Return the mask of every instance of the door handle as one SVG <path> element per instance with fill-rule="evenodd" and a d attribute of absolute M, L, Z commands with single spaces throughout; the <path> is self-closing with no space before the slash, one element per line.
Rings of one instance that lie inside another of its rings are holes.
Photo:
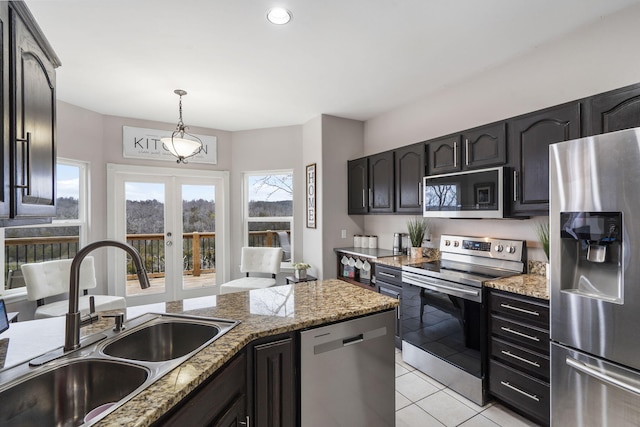
<path fill-rule="evenodd" d="M 613 377 L 601 369 L 567 356 L 566 359 L 566 364 L 571 367 L 588 375 L 624 390 L 635 394 L 640 395 L 640 388 L 632 385 L 620 379 Z M 616 376 L 623 376 L 618 373 Z"/>
<path fill-rule="evenodd" d="M 457 168 L 457 142 L 454 141 L 453 146 L 453 152 L 454 162 L 453 167 L 456 168 Z"/>
<path fill-rule="evenodd" d="M 26 138 L 16 138 L 16 142 L 20 142 L 23 144 L 22 167 L 22 184 L 16 184 L 15 188 L 26 189 L 26 194 L 30 194 L 30 161 L 31 135 L 30 131 L 26 133 Z"/>

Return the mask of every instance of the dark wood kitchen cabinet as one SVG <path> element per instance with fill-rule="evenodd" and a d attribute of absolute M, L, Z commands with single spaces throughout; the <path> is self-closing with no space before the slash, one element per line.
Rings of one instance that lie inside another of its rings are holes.
<path fill-rule="evenodd" d="M 394 209 L 394 155 L 393 151 L 386 152 L 359 159 L 348 161 L 348 214 L 387 213 L 393 213 Z"/>
<path fill-rule="evenodd" d="M 543 426 L 550 424 L 550 384 L 549 327 L 549 301 L 514 294 L 493 289 L 487 289 L 488 296 L 490 337 L 489 338 L 489 393 Z"/>
<path fill-rule="evenodd" d="M 49 222 L 56 212 L 55 199 L 55 168 L 56 164 L 55 123 L 55 68 L 62 65 L 24 3 L 20 1 L 10 2 L 0 2 L 0 18 L 2 25 L 2 104 L 4 121 L 3 132 L 3 180 L 4 184 L 0 206 L 0 225 L 15 225 L 44 222 Z"/>
<path fill-rule="evenodd" d="M 483 126 L 465 131 L 461 134 L 440 138 L 428 141 L 429 175 L 433 175 L 502 165 L 507 162 L 507 144 L 505 123 L 501 122 Z"/>
<path fill-rule="evenodd" d="M 515 118 L 508 122 L 510 149 L 509 155 L 512 177 L 505 177 L 509 184 L 510 216 L 548 215 L 549 191 L 549 146 L 554 143 L 579 138 L 581 134 L 581 105 L 578 101 L 562 105 Z"/>
<path fill-rule="evenodd" d="M 589 136 L 604 133 L 617 131 L 636 127 L 640 127 L 640 85 L 635 85 L 593 96 L 589 98 L 586 104 L 585 124 L 586 129 L 585 136 Z"/>
<path fill-rule="evenodd" d="M 296 343 L 295 334 L 286 334 L 257 341 L 250 346 L 249 373 L 249 378 L 253 378 L 253 382 L 249 385 L 253 390 L 250 401 L 251 414 L 250 418 L 254 427 L 269 427 L 274 426 L 285 427 L 297 425 L 297 375 Z"/>
<path fill-rule="evenodd" d="M 395 346 L 400 349 L 402 348 L 402 330 L 401 326 L 402 314 L 401 310 L 402 294 L 402 272 L 400 268 L 393 267 L 377 263 L 375 264 L 376 290 L 381 294 L 397 299 L 399 303 L 395 310 L 396 317 L 395 326 Z"/>
<path fill-rule="evenodd" d="M 405 214 L 422 214 L 422 182 L 423 178 L 426 174 L 425 164 L 426 148 L 424 143 L 419 143 L 395 150 L 395 212 Z"/>
<path fill-rule="evenodd" d="M 228 427 L 247 426 L 247 399 L 246 395 L 247 383 L 247 360 L 245 352 L 243 351 L 219 370 L 217 374 L 198 387 L 171 411 L 155 422 L 153 425 L 159 427 L 207 426 Z"/>

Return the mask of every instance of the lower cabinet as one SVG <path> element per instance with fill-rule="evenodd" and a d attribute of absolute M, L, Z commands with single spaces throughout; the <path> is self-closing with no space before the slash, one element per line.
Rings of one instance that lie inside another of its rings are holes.
<path fill-rule="evenodd" d="M 241 352 L 233 359 L 226 364 L 216 375 L 193 391 L 175 408 L 153 424 L 155 426 L 174 426 L 178 427 L 191 426 L 213 426 L 226 427 L 247 425 L 247 407 L 246 403 L 247 365 L 245 352 Z"/>
<path fill-rule="evenodd" d="M 550 425 L 550 396 L 549 331 L 549 306 L 547 301 L 490 289 L 488 293 L 490 335 L 489 340 L 489 393 L 509 405 L 524 415 L 542 425 Z"/>
<path fill-rule="evenodd" d="M 376 285 L 376 290 L 381 294 L 397 299 L 400 304 L 398 306 L 395 311 L 396 316 L 395 325 L 395 346 L 400 349 L 402 348 L 401 319 L 402 284 L 401 269 L 376 263 L 375 265 Z"/>
<path fill-rule="evenodd" d="M 192 426 L 236 427 L 243 426 L 259 427 L 263 426 L 276 427 L 297 426 L 297 404 L 298 400 L 297 385 L 297 342 L 295 333 L 273 336 L 254 341 L 223 367 L 211 378 L 192 392 L 172 410 L 155 422 L 154 426 L 174 426 L 179 427 Z"/>
<path fill-rule="evenodd" d="M 295 426 L 297 417 L 296 405 L 297 399 L 296 387 L 297 381 L 297 369 L 295 336 L 293 334 L 277 337 L 270 337 L 265 340 L 252 343 L 250 347 L 249 378 L 254 378 L 249 387 L 253 387 L 252 399 L 250 407 L 254 409 L 250 417 L 253 427 L 272 427 L 277 426 L 282 427 Z"/>

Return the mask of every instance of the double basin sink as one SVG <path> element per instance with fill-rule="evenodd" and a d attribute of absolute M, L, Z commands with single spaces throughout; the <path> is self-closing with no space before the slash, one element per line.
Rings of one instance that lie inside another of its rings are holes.
<path fill-rule="evenodd" d="M 214 341 L 236 325 L 236 321 L 191 316 L 148 313 L 125 322 L 125 329 L 121 331 L 107 331 L 87 337 L 79 349 L 65 354 L 59 349 L 34 360 L 0 372 L 0 426 L 89 426 L 102 419 L 200 350 Z"/>

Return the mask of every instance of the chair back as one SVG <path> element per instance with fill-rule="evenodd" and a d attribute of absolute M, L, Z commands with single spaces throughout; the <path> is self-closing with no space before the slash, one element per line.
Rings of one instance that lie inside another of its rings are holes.
<path fill-rule="evenodd" d="M 70 271 L 72 259 L 63 259 L 34 263 L 23 264 L 21 268 L 24 278 L 28 300 L 35 301 L 48 297 L 69 292 Z M 97 285 L 95 274 L 94 260 L 92 256 L 87 256 L 82 262 L 80 269 L 80 280 L 79 282 L 81 290 L 95 288 Z"/>
<path fill-rule="evenodd" d="M 282 248 L 258 247 L 243 247 L 241 254 L 241 262 L 240 271 L 243 273 L 268 273 L 274 275 L 279 273 L 282 256 Z"/>
<path fill-rule="evenodd" d="M 282 261 L 287 262 L 291 261 L 291 248 L 289 236 L 286 231 L 278 231 L 277 233 L 283 253 Z"/>

